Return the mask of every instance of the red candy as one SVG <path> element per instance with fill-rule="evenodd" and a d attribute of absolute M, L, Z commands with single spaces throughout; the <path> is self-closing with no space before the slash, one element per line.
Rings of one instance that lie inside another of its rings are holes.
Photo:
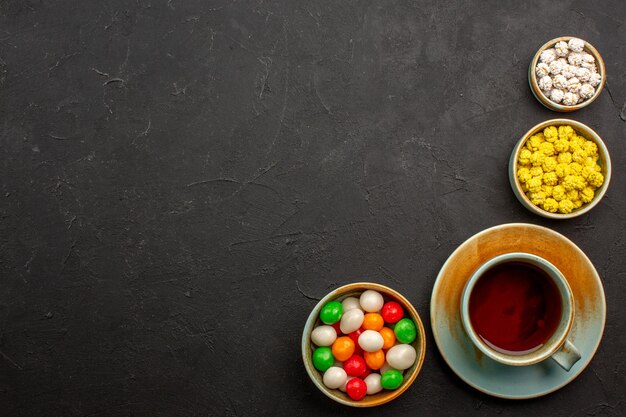
<path fill-rule="evenodd" d="M 358 339 L 361 334 L 365 330 L 362 328 L 360 328 L 355 331 L 347 335 L 358 345 Z"/>
<path fill-rule="evenodd" d="M 343 367 L 347 375 L 356 377 L 359 376 L 365 372 L 367 368 L 364 358 L 358 355 L 353 355 L 343 363 Z"/>
<path fill-rule="evenodd" d="M 342 334 L 340 327 L 340 322 L 338 322 L 331 325 L 335 330 L 338 336 Z M 355 343 L 356 345 L 356 342 Z"/>
<path fill-rule="evenodd" d="M 349 397 L 356 401 L 363 399 L 367 392 L 367 386 L 365 382 L 361 379 L 356 377 L 347 382 L 346 387 L 346 391 Z"/>
<path fill-rule="evenodd" d="M 361 379 L 365 379 L 370 373 L 371 375 L 371 369 L 369 369 L 366 365 L 366 368 L 364 372 L 360 375 L 358 377 Z"/>
<path fill-rule="evenodd" d="M 396 302 L 391 301 L 384 304 L 381 311 L 381 314 L 385 322 L 393 324 L 397 322 L 404 317 L 404 313 L 402 307 Z"/>

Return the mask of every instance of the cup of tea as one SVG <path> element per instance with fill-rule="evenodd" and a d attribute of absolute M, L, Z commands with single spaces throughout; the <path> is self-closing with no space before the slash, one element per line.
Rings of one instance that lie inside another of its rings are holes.
<path fill-rule="evenodd" d="M 550 358 L 556 361 L 567 372 L 581 357 L 580 351 L 567 339 L 574 316 L 574 300 L 569 284 L 561 272 L 550 262 L 538 256 L 527 253 L 507 253 L 495 257 L 482 264 L 473 274 L 466 284 L 461 297 L 461 316 L 463 325 L 469 337 L 477 348 L 490 358 L 503 364 L 515 366 L 528 366 Z"/>

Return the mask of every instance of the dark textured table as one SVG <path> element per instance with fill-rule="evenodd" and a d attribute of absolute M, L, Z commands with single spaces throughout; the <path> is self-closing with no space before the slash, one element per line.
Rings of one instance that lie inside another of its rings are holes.
<path fill-rule="evenodd" d="M 383 2 L 331 1 L 45 1 L 7 0 L 0 2 L 0 131 L 2 155 L 0 213 L 0 416 L 319 416 L 323 415 L 448 416 L 623 416 L 626 408 L 626 292 L 625 167 L 626 157 L 626 5 L 623 1 L 513 2 L 455 1 Z M 446 366 L 435 345 L 429 325 L 429 296 L 440 266 L 459 244 L 481 229 L 507 222 L 528 222 L 552 227 L 577 243 L 597 266 L 607 293 L 608 315 L 604 339 L 591 365 L 571 384 L 546 398 L 517 402 L 493 399 L 468 387 Z M 507 180 L 508 156 L 519 135 L 538 122 L 559 116 L 534 100 L 527 84 L 527 66 L 537 48 L 551 38 L 574 34 L 596 45 L 606 63 L 609 81 L 597 102 L 570 116 L 595 128 L 610 149 L 614 167 L 612 184 L 602 203 L 589 214 L 571 221 L 553 222 L 532 215 L 516 201 Z M 425 365 L 413 386 L 395 401 L 380 409 L 356 410 L 329 401 L 311 383 L 302 366 L 299 342 L 304 321 L 317 299 L 340 284 L 366 279 L 392 286 L 412 300 L 427 325 L 428 348 Z"/>

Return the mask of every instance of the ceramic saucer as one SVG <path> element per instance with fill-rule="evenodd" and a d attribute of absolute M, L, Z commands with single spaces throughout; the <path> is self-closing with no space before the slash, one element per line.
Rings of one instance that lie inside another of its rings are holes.
<path fill-rule="evenodd" d="M 507 399 L 525 399 L 537 397 L 556 391 L 576 378 L 591 361 L 599 345 L 604 330 L 606 310 L 604 291 L 599 275 L 591 262 L 581 249 L 563 235 L 543 227 L 529 224 L 504 224 L 483 231 L 469 238 L 452 253 L 441 269 L 434 286 L 431 301 L 431 323 L 436 343 L 445 361 L 460 378 L 471 386 L 487 394 Z M 533 365 L 521 367 L 503 365 L 483 355 L 471 342 L 464 331 L 459 314 L 461 293 L 467 280 L 480 265 L 492 257 L 509 252 L 525 252 L 541 256 L 559 268 L 568 281 L 574 296 L 575 312 L 573 324 L 568 337 L 581 352 L 582 357 L 567 373 L 551 359 Z"/>

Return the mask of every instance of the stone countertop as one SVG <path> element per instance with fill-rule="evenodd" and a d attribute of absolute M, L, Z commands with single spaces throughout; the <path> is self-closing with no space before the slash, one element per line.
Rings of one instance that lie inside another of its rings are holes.
<path fill-rule="evenodd" d="M 405 416 L 622 416 L 626 378 L 626 227 L 626 172 L 626 3 L 622 1 L 568 1 L 498 2 L 442 0 L 403 2 L 337 1 L 57 1 L 6 0 L 0 4 L 0 132 L 2 157 L 0 200 L 0 416 Z M 592 363 L 574 382 L 546 398 L 517 402 L 493 399 L 467 386 L 446 366 L 435 345 L 429 325 L 429 298 L 438 270 L 456 246 L 481 229 L 510 221 L 545 225 L 569 237 L 586 252 L 602 276 L 609 310 L 604 338 Z M 538 46 L 560 35 L 576 35 L 594 44 L 605 60 L 609 80 L 600 98 L 584 110 L 564 115 L 592 126 L 607 143 L 613 162 L 613 180 L 605 199 L 587 215 L 566 222 L 549 221 L 530 214 L 515 198 L 506 178 L 509 153 L 520 136 L 538 122 L 563 115 L 547 110 L 533 98 L 527 82 L 527 67 Z M 359 410 L 343 407 L 325 398 L 308 379 L 300 358 L 300 336 L 305 321 L 316 300 L 338 285 L 361 280 L 376 281 L 400 291 L 415 305 L 427 326 L 428 348 L 425 364 L 416 382 L 400 398 L 379 409 Z"/>

